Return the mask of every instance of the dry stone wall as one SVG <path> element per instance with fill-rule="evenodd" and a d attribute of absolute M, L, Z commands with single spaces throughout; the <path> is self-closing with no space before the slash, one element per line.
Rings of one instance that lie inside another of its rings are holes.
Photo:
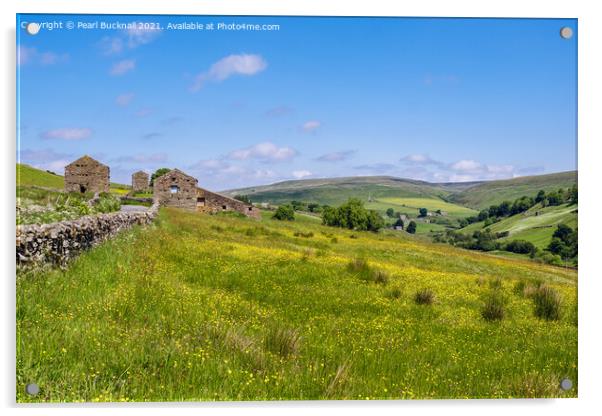
<path fill-rule="evenodd" d="M 18 225 L 16 232 L 16 263 L 21 266 L 42 263 L 51 263 L 63 266 L 71 258 L 75 256 L 80 252 L 97 244 L 115 235 L 121 231 L 136 225 L 145 225 L 151 223 L 158 213 L 159 205 L 154 203 L 148 210 L 140 212 L 119 212 L 89 216 L 85 216 L 76 220 L 46 224 Z"/>

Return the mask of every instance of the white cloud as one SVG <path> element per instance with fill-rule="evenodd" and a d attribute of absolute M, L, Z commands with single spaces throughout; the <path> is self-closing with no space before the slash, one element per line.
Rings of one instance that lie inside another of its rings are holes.
<path fill-rule="evenodd" d="M 60 128 L 46 131 L 41 134 L 41 137 L 45 139 L 57 139 L 62 140 L 73 141 L 82 140 L 88 138 L 92 135 L 92 130 L 88 128 Z"/>
<path fill-rule="evenodd" d="M 145 117 L 151 114 L 152 114 L 153 110 L 152 109 L 147 107 L 143 107 L 136 111 L 135 114 L 138 117 Z"/>
<path fill-rule="evenodd" d="M 307 170 L 297 170 L 292 172 L 292 176 L 296 178 L 297 179 L 301 179 L 312 175 L 313 174 L 309 171 Z"/>
<path fill-rule="evenodd" d="M 346 160 L 353 156 L 356 152 L 353 150 L 345 150 L 347 151 L 334 152 L 322 155 L 315 160 L 322 162 L 337 162 Z"/>
<path fill-rule="evenodd" d="M 127 39 L 127 46 L 131 49 L 135 48 L 139 46 L 144 45 L 149 43 L 155 39 L 160 35 L 162 31 L 158 29 L 142 28 L 135 27 L 128 29 L 125 31 Z"/>
<path fill-rule="evenodd" d="M 64 168 L 74 157 L 70 154 L 58 153 L 51 149 L 48 148 L 39 150 L 25 149 L 19 153 L 19 162 L 25 163 L 42 170 L 49 170 L 55 172 L 61 172 Z"/>
<path fill-rule="evenodd" d="M 305 122 L 302 126 L 303 132 L 310 133 L 315 131 L 319 128 L 321 127 L 321 122 L 316 120 L 312 120 Z"/>
<path fill-rule="evenodd" d="M 112 55 L 117 54 L 123 51 L 124 47 L 124 43 L 122 39 L 118 37 L 111 37 L 107 36 L 102 38 L 98 44 L 104 55 Z"/>
<path fill-rule="evenodd" d="M 124 163 L 162 163 L 168 161 L 168 155 L 165 153 L 154 153 L 156 154 L 145 155 L 141 154 L 135 155 L 124 156 L 114 159 L 115 162 Z"/>
<path fill-rule="evenodd" d="M 134 93 L 125 93 L 118 96 L 117 96 L 115 101 L 118 106 L 126 106 L 132 101 L 134 97 Z"/>
<path fill-rule="evenodd" d="M 151 29 L 131 28 L 120 32 L 118 36 L 106 36 L 101 39 L 98 45 L 104 55 L 115 55 L 120 53 L 126 49 L 133 49 L 149 43 L 158 37 L 162 31 L 157 29 Z"/>
<path fill-rule="evenodd" d="M 134 69 L 136 65 L 135 60 L 131 59 L 127 59 L 118 62 L 113 65 L 110 71 L 110 74 L 114 76 L 118 76 L 123 75 L 130 71 Z"/>
<path fill-rule="evenodd" d="M 50 65 L 56 64 L 68 60 L 68 54 L 62 54 L 60 55 L 54 52 L 47 51 L 43 52 L 37 50 L 36 48 L 19 45 L 17 48 L 17 63 L 19 66 L 33 64 L 37 64 L 45 66 Z"/>
<path fill-rule="evenodd" d="M 279 147 L 270 142 L 263 142 L 247 148 L 239 149 L 233 151 L 229 153 L 228 158 L 235 160 L 239 160 L 256 159 L 266 161 L 283 161 L 291 159 L 298 153 L 291 147 Z"/>
<path fill-rule="evenodd" d="M 191 87 L 191 91 L 195 92 L 199 90 L 208 82 L 220 82 L 225 80 L 234 75 L 239 75 L 252 76 L 266 69 L 267 63 L 260 55 L 250 54 L 241 54 L 239 55 L 230 55 L 212 64 L 208 70 L 197 75 Z"/>
<path fill-rule="evenodd" d="M 471 160 L 461 160 L 451 164 L 450 167 L 453 171 L 463 172 L 468 173 L 472 172 L 474 173 L 483 171 L 483 165 L 477 161 Z"/>

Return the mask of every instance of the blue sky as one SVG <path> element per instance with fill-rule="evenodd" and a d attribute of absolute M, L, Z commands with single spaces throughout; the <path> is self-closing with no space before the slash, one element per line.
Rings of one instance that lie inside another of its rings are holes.
<path fill-rule="evenodd" d="M 86 153 L 111 166 L 111 181 L 130 183 L 131 173 L 141 169 L 151 172 L 160 167 L 177 167 L 197 177 L 200 185 L 217 190 L 302 178 L 368 175 L 389 175 L 438 182 L 495 179 L 576 169 L 576 74 L 577 24 L 575 19 L 482 19 L 354 18 L 20 15 L 17 22 L 63 22 L 63 29 L 43 28 L 34 36 L 18 29 L 18 157 L 21 162 L 62 173 L 65 164 Z M 167 27 L 181 22 L 277 24 L 280 30 L 178 30 Z M 102 30 L 66 29 L 66 22 L 157 22 L 161 30 L 130 29 Z M 574 37 L 564 40 L 558 33 L 564 25 L 573 28 Z"/>

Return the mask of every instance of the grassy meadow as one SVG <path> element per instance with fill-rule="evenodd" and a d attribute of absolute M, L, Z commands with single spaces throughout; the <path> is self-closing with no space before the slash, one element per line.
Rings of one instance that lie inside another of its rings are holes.
<path fill-rule="evenodd" d="M 129 230 L 79 256 L 65 269 L 18 270 L 17 279 L 17 402 L 106 401 L 176 401 L 217 400 L 502 398 L 515 397 L 576 397 L 577 391 L 577 271 L 429 243 L 403 233 L 350 231 L 322 226 L 318 219 L 300 215 L 292 222 L 273 221 L 267 212 L 260 221 L 228 215 L 205 215 L 163 208 L 155 225 Z M 560 295 L 560 319 L 550 321 L 536 316 L 534 289 L 542 285 Z M 42 388 L 38 397 L 25 395 L 24 386 L 33 381 Z M 576 387 L 565 393 L 558 388 L 563 376 L 572 379 Z"/>

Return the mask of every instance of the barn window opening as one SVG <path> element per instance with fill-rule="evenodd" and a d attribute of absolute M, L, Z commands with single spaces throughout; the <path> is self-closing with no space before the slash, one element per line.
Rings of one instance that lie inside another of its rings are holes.
<path fill-rule="evenodd" d="M 178 193 L 179 189 L 180 188 L 176 185 L 172 185 L 171 187 L 170 185 L 170 192 L 173 194 Z"/>
<path fill-rule="evenodd" d="M 201 197 L 197 197 L 197 206 L 205 206 L 205 198 Z"/>
<path fill-rule="evenodd" d="M 252 211 L 252 207 L 248 207 L 248 211 Z"/>
<path fill-rule="evenodd" d="M 223 210 L 226 210 L 227 208 L 226 204 L 225 206 L 224 204 L 222 207 Z"/>

